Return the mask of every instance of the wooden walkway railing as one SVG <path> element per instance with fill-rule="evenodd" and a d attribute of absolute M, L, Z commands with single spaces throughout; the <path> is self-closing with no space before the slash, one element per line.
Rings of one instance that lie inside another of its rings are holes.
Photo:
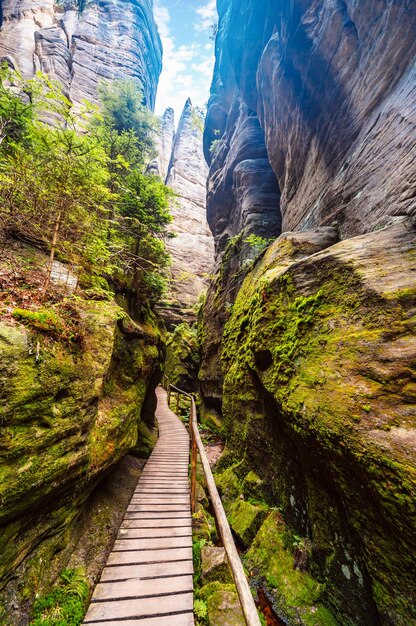
<path fill-rule="evenodd" d="M 84 621 L 84 625 L 107 626 L 193 626 L 193 592 L 192 533 L 188 472 L 189 456 L 189 436 L 184 426 L 173 412 L 169 409 L 163 389 L 157 389 L 158 402 L 156 414 L 159 426 L 159 439 L 138 483 L 113 548 L 94 593 Z"/>
<path fill-rule="evenodd" d="M 168 403 L 172 392 L 177 394 L 176 408 L 179 409 L 179 399 L 181 395 L 190 401 L 190 424 L 191 446 L 191 511 L 195 513 L 195 506 L 197 454 L 199 453 L 207 484 L 210 498 L 212 503 L 219 532 L 226 552 L 238 593 L 239 598 L 247 626 L 262 626 L 250 588 L 239 556 L 236 548 L 229 524 L 213 477 L 207 455 L 198 428 L 196 407 L 194 397 L 170 383 L 169 379 L 165 375 L 164 382 L 167 391 Z"/>
<path fill-rule="evenodd" d="M 94 593 L 83 624 L 99 626 L 194 626 L 193 599 L 192 526 L 191 511 L 195 512 L 197 454 L 199 453 L 218 527 L 233 575 L 247 626 L 261 626 L 257 611 L 212 474 L 207 456 L 198 429 L 196 408 L 193 396 L 172 385 L 165 379 L 167 395 L 161 388 L 157 390 L 158 402 L 156 414 L 159 425 L 159 439 L 138 483 L 113 548 Z M 191 485 L 189 494 L 188 466 L 189 462 L 189 436 L 184 426 L 168 406 L 171 393 L 177 393 L 177 413 L 180 395 L 190 402 L 191 466 Z"/>

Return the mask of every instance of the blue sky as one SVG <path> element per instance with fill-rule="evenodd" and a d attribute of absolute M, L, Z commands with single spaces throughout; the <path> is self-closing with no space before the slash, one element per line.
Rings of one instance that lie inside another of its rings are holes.
<path fill-rule="evenodd" d="M 177 124 L 187 97 L 190 97 L 194 105 L 201 106 L 208 100 L 214 62 L 214 42 L 210 39 L 211 31 L 211 24 L 217 21 L 216 0 L 154 0 L 154 11 L 163 45 L 163 68 L 159 84 L 156 106 L 156 113 L 161 115 L 168 106 L 175 109 L 175 118 Z"/>

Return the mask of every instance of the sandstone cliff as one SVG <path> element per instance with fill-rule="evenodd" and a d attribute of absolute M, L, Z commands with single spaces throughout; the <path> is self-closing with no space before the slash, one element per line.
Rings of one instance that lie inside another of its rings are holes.
<path fill-rule="evenodd" d="M 415 52 L 416 10 L 412 3 L 385 0 L 377 4 L 348 2 L 322 3 L 218 0 L 219 26 L 216 44 L 216 62 L 204 137 L 205 154 L 210 166 L 206 212 L 222 265 L 209 290 L 199 333 L 203 345 L 200 378 L 206 405 L 224 414 L 228 451 L 222 461 L 224 497 L 233 474 L 242 483 L 253 470 L 263 479 L 255 497 L 280 510 L 296 540 L 294 569 L 306 568 L 321 586 L 307 601 L 295 593 L 288 573 L 276 571 L 275 556 L 262 542 L 267 535 L 271 547 L 273 531 L 261 531 L 253 544 L 263 551 L 250 550 L 250 561 L 273 600 L 276 611 L 288 624 L 403 625 L 415 622 L 414 561 L 407 557 L 415 540 L 415 410 L 414 323 L 416 171 L 414 160 L 416 132 Z M 316 602 L 324 602 L 334 617 L 321 617 Z M 287 232 L 262 253 L 260 248 L 282 231 Z M 242 520 L 231 520 L 237 534 Z"/>
<path fill-rule="evenodd" d="M 2 303 L 0 330 L 0 459 L 0 624 L 21 626 L 29 623 L 31 605 L 34 598 L 48 592 L 62 570 L 68 563 L 82 532 L 95 538 L 77 550 L 86 552 L 79 559 L 91 582 L 95 582 L 115 532 L 116 522 L 109 525 L 100 514 L 105 507 L 111 508 L 105 493 L 99 493 L 99 483 L 130 450 L 143 457 L 153 444 L 154 391 L 160 379 L 165 347 L 161 321 L 142 300 L 137 307 L 138 296 L 126 287 L 114 286 L 114 299 L 108 294 L 96 300 L 78 285 L 77 297 L 68 304 L 64 287 L 54 285 L 54 301 L 63 312 L 58 330 L 46 322 L 36 324 L 43 315 L 24 310 L 20 321 L 10 315 L 10 306 L 6 307 L 10 275 L 28 290 L 22 301 L 28 303 L 31 292 L 27 285 L 27 273 L 34 268 L 42 274 L 48 262 L 42 252 L 11 242 L 0 260 Z M 0 39 L 0 57 L 28 77 L 41 70 L 61 82 L 65 94 L 76 104 L 86 98 L 95 103 L 100 79 L 131 77 L 140 80 L 146 104 L 153 109 L 161 66 L 161 44 L 154 18 L 152 0 L 89 2 L 80 14 L 75 2 L 44 0 L 3 0 Z M 134 461 L 125 463 L 125 479 L 131 483 L 116 507 L 127 503 L 129 490 L 137 477 L 140 465 Z M 93 528 L 88 529 L 86 517 L 93 510 L 94 498 L 96 507 Z M 51 280 L 63 281 L 54 272 Z M 64 280 L 72 292 L 71 280 Z"/>
<path fill-rule="evenodd" d="M 205 153 L 211 167 L 208 195 L 208 219 L 218 243 L 242 227 L 265 232 L 263 225 L 256 229 L 250 224 L 253 220 L 265 223 L 272 219 L 271 231 L 278 229 L 279 215 L 277 198 L 262 200 L 263 187 L 271 193 L 271 173 L 267 158 L 277 179 L 281 194 L 280 208 L 284 231 L 337 223 L 343 238 L 368 231 L 415 210 L 415 169 L 412 165 L 415 143 L 415 6 L 411 3 L 384 0 L 376 5 L 351 2 L 322 3 L 230 1 L 218 0 L 220 18 L 215 68 L 205 133 Z M 249 175 L 240 183 L 236 163 L 252 158 L 266 161 L 256 163 L 258 185 L 253 185 Z M 254 195 L 253 209 L 241 210 L 239 197 Z M 252 146 L 257 146 L 257 154 L 251 155 Z"/>
<path fill-rule="evenodd" d="M 174 218 L 172 230 L 177 236 L 167 243 L 173 260 L 171 269 L 172 281 L 171 291 L 173 299 L 185 307 L 192 307 L 206 288 L 212 269 L 214 254 L 214 246 L 213 239 L 206 220 L 206 183 L 208 172 L 202 149 L 202 122 L 189 100 L 185 104 L 174 140 L 166 182 L 178 195 L 171 209 Z"/>
<path fill-rule="evenodd" d="M 0 518 L 0 623 L 22 625 L 28 623 L 27 611 L 34 596 L 47 592 L 70 557 L 79 537 L 79 529 L 88 499 L 103 477 L 130 451 L 136 449 L 142 454 L 149 442 L 154 419 L 154 390 L 160 379 L 164 348 L 164 335 L 156 317 L 149 310 L 134 319 L 127 314 L 128 304 L 119 293 L 116 301 L 90 300 L 85 294 L 79 294 L 70 304 L 64 300 L 56 310 L 61 312 L 61 325 L 39 324 L 36 316 L 29 313 L 19 322 L 3 311 L 0 326 L 0 392 L 1 450 L 0 495 L 2 504 Z M 33 266 L 43 267 L 42 253 L 17 244 L 16 251 L 0 263 L 0 273 L 3 281 L 12 258 L 15 267 L 22 266 L 29 257 Z M 100 555 L 88 554 L 83 563 L 87 569 Z M 104 532 L 101 550 L 107 550 Z"/>
<path fill-rule="evenodd" d="M 125 2 L 117 0 L 92 1 L 79 15 L 75 2 L 68 0 L 59 3 L 53 0 L 2 0 L 2 24 L 0 38 L 0 58 L 4 59 L 30 77 L 39 69 L 60 81 L 66 93 L 75 104 L 84 99 L 95 102 L 98 82 L 103 79 L 132 77 L 139 80 L 143 89 L 145 103 L 153 110 L 161 67 L 161 42 L 154 19 L 151 0 L 129 0 Z"/>

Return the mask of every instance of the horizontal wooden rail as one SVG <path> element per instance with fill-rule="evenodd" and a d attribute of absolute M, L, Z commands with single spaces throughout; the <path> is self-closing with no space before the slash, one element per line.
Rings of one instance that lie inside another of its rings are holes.
<path fill-rule="evenodd" d="M 196 407 L 194 397 L 188 393 L 171 384 L 168 377 L 164 375 L 164 381 L 169 399 L 172 391 L 177 393 L 177 405 L 179 401 L 179 394 L 189 398 L 191 407 L 190 424 L 191 448 L 191 501 L 192 513 L 195 513 L 197 450 L 200 456 L 208 488 L 209 494 L 214 510 L 216 521 L 232 572 L 241 605 L 247 626 L 262 626 L 250 588 L 243 568 L 219 494 L 213 477 L 208 459 L 198 428 Z"/>

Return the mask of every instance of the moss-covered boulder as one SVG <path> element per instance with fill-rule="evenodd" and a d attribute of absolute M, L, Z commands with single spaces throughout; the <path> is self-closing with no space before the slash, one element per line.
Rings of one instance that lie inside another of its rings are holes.
<path fill-rule="evenodd" d="M 151 425 L 147 410 L 159 378 L 163 340 L 156 318 L 151 313 L 140 322 L 132 320 L 114 301 L 90 301 L 75 299 L 70 313 L 75 320 L 81 340 L 75 343 L 68 335 L 37 328 L 29 318 L 19 322 L 9 319 L 0 322 L 0 417 L 1 421 L 0 446 L 0 499 L 2 503 L 0 514 L 0 584 L 2 605 L 8 602 L 7 583 L 23 562 L 28 563 L 25 576 L 32 581 L 23 596 L 28 599 L 33 592 L 43 593 L 57 572 L 50 564 L 55 554 L 67 558 L 68 535 L 90 493 L 104 475 L 130 450 L 143 444 L 142 436 L 145 429 L 148 440 Z M 3 607 L 8 625 L 14 623 L 7 608 Z M 143 426 L 141 413 L 146 416 L 147 426 Z M 146 449 L 152 444 L 147 440 Z"/>
<path fill-rule="evenodd" d="M 166 352 L 165 373 L 169 378 L 171 383 L 184 390 L 190 392 L 196 391 L 197 386 L 199 363 L 199 355 L 197 333 L 196 327 L 183 322 L 182 324 L 178 325 L 168 337 L 166 347 Z"/>
<path fill-rule="evenodd" d="M 202 580 L 204 584 L 216 581 L 223 583 L 232 583 L 232 576 L 225 551 L 225 549 L 221 547 L 209 546 L 204 546 L 201 551 L 201 562 Z"/>
<path fill-rule="evenodd" d="M 258 504 L 252 504 L 244 500 L 238 500 L 230 509 L 228 519 L 231 527 L 244 546 L 248 547 L 251 543 L 260 527 L 266 515 L 267 508 Z"/>
<path fill-rule="evenodd" d="M 217 581 L 206 584 L 198 592 L 198 596 L 206 603 L 207 611 L 207 615 L 210 626 L 245 626 L 246 622 L 243 615 L 236 588 L 234 584 L 225 584 Z"/>
<path fill-rule="evenodd" d="M 325 592 L 325 587 L 304 571 L 304 563 L 296 562 L 296 553 L 308 549 L 306 541 L 300 546 L 301 539 L 290 534 L 279 512 L 271 512 L 264 522 L 245 557 L 245 565 L 251 571 L 264 583 L 275 599 L 276 613 L 282 615 L 287 623 L 291 626 L 304 626 L 308 625 L 325 626 L 336 626 L 338 622 L 321 602 Z"/>
<path fill-rule="evenodd" d="M 346 240 L 319 251 L 319 240 L 313 232 L 282 235 L 266 252 L 246 278 L 225 319 L 221 346 L 222 404 L 227 434 L 227 456 L 229 465 L 240 463 L 240 485 L 250 468 L 260 476 L 269 505 L 279 507 L 298 535 L 311 538 L 309 571 L 326 586 L 323 600 L 334 612 L 340 624 L 374 625 L 379 623 L 404 626 L 416 620 L 415 563 L 411 553 L 416 540 L 416 462 L 414 438 L 416 423 L 416 326 L 415 309 L 416 241 L 414 225 L 408 221 L 368 235 Z M 212 378 L 206 368 L 201 375 L 206 377 L 210 397 L 215 395 Z M 205 333 L 209 333 L 209 318 L 205 317 Z M 231 479 L 225 489 L 232 489 Z"/>

